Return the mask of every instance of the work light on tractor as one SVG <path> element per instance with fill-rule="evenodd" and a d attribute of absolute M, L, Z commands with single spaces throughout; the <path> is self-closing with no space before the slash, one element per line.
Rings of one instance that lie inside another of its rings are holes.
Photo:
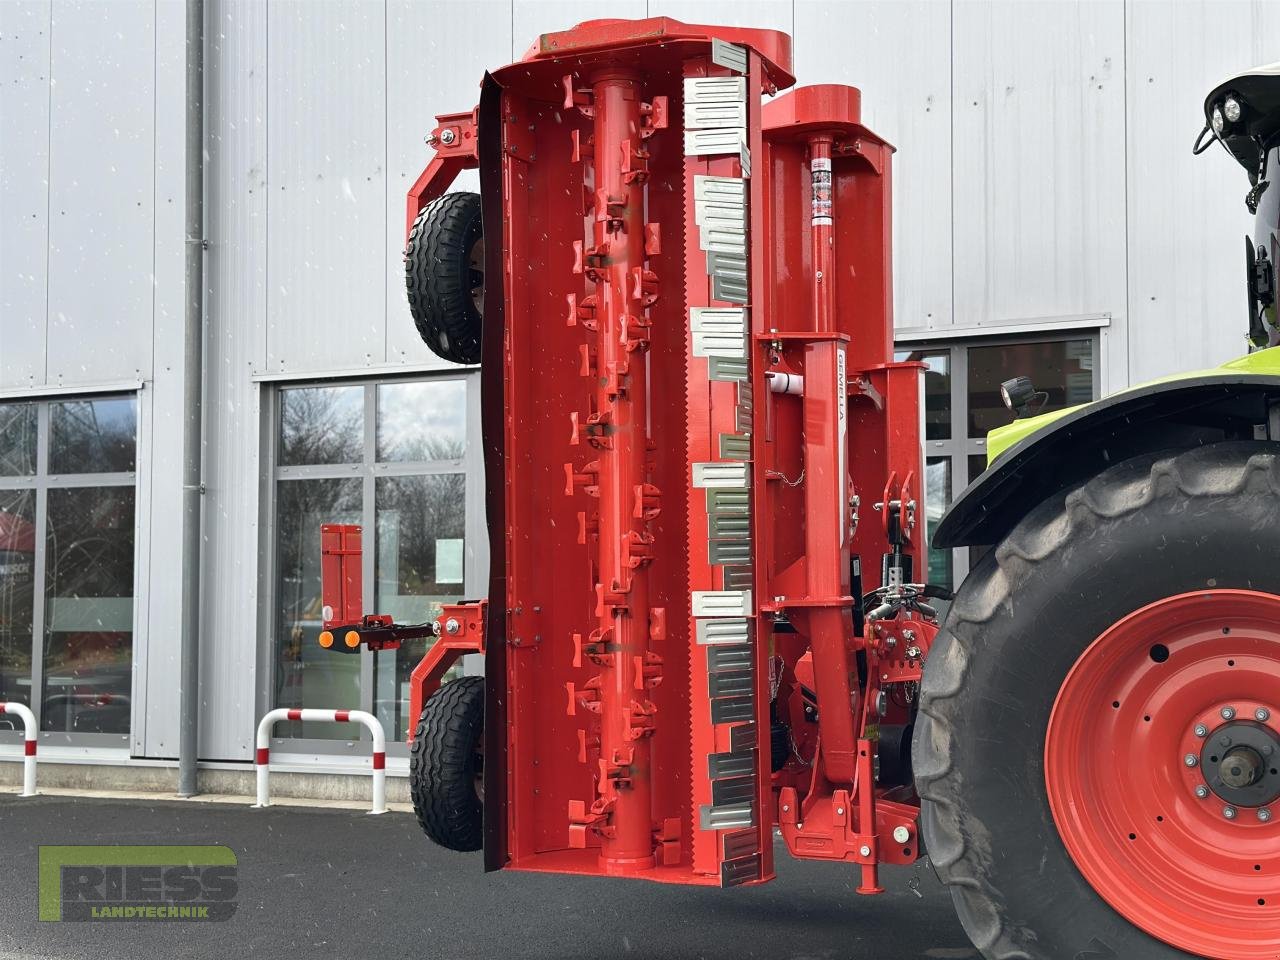
<path fill-rule="evenodd" d="M 483 850 L 485 868 L 611 876 L 724 887 L 772 880 L 775 852 L 849 864 L 863 894 L 881 893 L 880 868 L 930 859 L 979 951 L 992 960 L 1274 960 L 1280 953 L 1280 373 L 1272 277 L 1280 203 L 1266 176 L 1280 137 L 1280 68 L 1249 71 L 1209 93 L 1197 153 L 1218 141 L 1249 172 L 1256 233 L 1248 239 L 1249 355 L 1221 366 L 1136 387 L 1083 406 L 1054 410 L 1026 377 L 1001 386 L 1014 421 L 989 436 L 989 467 L 955 502 L 933 532 L 935 548 L 989 547 L 956 594 L 926 581 L 920 363 L 894 361 L 890 214 L 893 147 L 861 122 L 861 92 L 843 85 L 794 86 L 790 38 L 780 32 L 651 20 L 596 20 L 541 37 L 520 60 L 486 74 L 476 109 L 437 117 L 433 157 L 407 197 L 405 268 L 410 312 L 427 346 L 447 361 L 480 365 L 490 577 L 486 600 L 446 605 L 434 623 L 408 625 L 362 611 L 360 528 L 329 524 L 321 536 L 326 635 L 336 653 L 429 638 L 429 651 L 410 677 L 410 788 L 423 831 L 450 850 Z M 442 680 L 466 654 L 483 656 L 483 675 Z M 480 193 L 445 191 L 467 169 L 479 170 Z"/>

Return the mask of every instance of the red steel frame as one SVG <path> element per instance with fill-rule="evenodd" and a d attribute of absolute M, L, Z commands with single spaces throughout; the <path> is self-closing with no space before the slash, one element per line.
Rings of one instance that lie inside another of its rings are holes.
<path fill-rule="evenodd" d="M 493 575 L 487 603 L 448 606 L 435 624 L 436 642 L 411 678 L 411 715 L 416 716 L 458 655 L 483 651 L 487 660 L 486 861 L 491 867 L 636 876 L 672 882 L 726 884 L 770 880 L 775 823 L 794 855 L 857 862 L 863 871 L 859 892 L 879 892 L 877 865 L 915 860 L 917 802 L 910 785 L 881 785 L 875 772 L 886 729 L 902 730 L 935 627 L 926 607 L 901 601 L 912 570 L 925 568 L 919 395 L 921 364 L 892 362 L 890 146 L 861 124 L 859 91 L 843 86 L 806 87 L 762 105 L 762 96 L 792 85 L 789 38 L 778 32 L 701 26 L 656 19 L 594 22 L 542 37 L 521 60 L 487 77 L 477 110 L 438 117 L 435 157 L 408 194 L 407 225 L 467 167 L 481 169 L 486 241 L 484 424 Z M 749 282 L 744 300 L 717 300 L 698 192 L 709 183 L 742 187 Z M 692 113 L 684 92 L 717 79 L 743 90 L 742 152 L 686 152 Z M 348 574 L 360 568 L 347 536 L 325 540 L 325 596 L 341 608 L 325 626 L 382 648 L 414 633 L 383 618 L 353 616 Z M 748 317 L 737 351 L 708 350 L 693 317 Z M 733 533 L 748 555 L 730 563 L 717 548 L 726 508 L 747 521 Z M 778 716 L 791 727 L 792 757 L 773 765 L 769 729 Z M 881 615 L 864 617 L 859 594 L 883 587 Z"/>

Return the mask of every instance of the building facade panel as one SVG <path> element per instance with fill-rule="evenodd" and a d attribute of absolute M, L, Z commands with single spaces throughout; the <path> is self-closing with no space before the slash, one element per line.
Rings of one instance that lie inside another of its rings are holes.
<path fill-rule="evenodd" d="M 203 643 L 200 670 L 204 703 L 199 732 L 202 757 L 243 761 L 252 755 L 253 722 L 260 706 L 258 656 L 259 554 L 260 386 L 252 377 L 266 367 L 268 194 L 266 139 L 267 113 L 267 5 L 256 0 L 213 0 L 208 7 L 206 229 L 209 245 L 206 263 L 207 354 L 206 359 L 206 540 L 202 594 Z"/>
<path fill-rule="evenodd" d="M 1127 23 L 1129 57 L 1127 163 L 1128 201 L 1127 233 L 1129 269 L 1128 380 L 1139 382 L 1180 370 L 1214 365 L 1244 350 L 1243 236 L 1252 231 L 1252 220 L 1242 200 L 1249 187 L 1244 171 L 1220 147 L 1196 158 L 1189 147 L 1200 127 L 1204 98 L 1213 86 L 1243 69 L 1278 59 L 1273 40 L 1280 31 L 1280 6 L 1264 2 L 1191 2 L 1166 4 L 1145 2 L 1129 4 Z"/>
<path fill-rule="evenodd" d="M 953 239 L 954 323 L 963 325 L 1123 310 L 1124 295 L 1124 10 L 1122 2 L 982 3 L 961 1 L 954 4 Z"/>
<path fill-rule="evenodd" d="M 0 5 L 0 74 L 8 79 L 0 85 L 0 114 L 4 119 L 4 136 L 0 138 L 0 277 L 0 389 L 21 388 L 44 383 L 48 281 L 48 183 L 50 27 L 52 6 L 49 0 L 21 0 Z"/>
<path fill-rule="evenodd" d="M 255 717 L 279 702 L 278 682 L 317 651 L 281 661 L 281 486 L 316 478 L 289 475 L 277 465 L 280 395 L 310 384 L 351 384 L 378 398 L 381 383 L 415 396 L 424 381 L 466 381 L 467 434 L 473 444 L 480 400 L 476 375 L 439 363 L 420 343 L 405 307 L 401 253 L 405 193 L 430 155 L 422 141 L 437 114 L 475 105 L 483 71 L 521 54 L 538 34 L 599 16 L 665 16 L 792 31 L 800 83 L 843 82 L 863 87 L 865 122 L 899 148 L 894 162 L 897 323 L 906 349 L 927 354 L 953 419 L 992 407 L 993 378 L 1029 356 L 1060 381 L 1063 402 L 1225 358 L 1242 348 L 1239 236 L 1249 228 L 1243 176 L 1220 152 L 1195 159 L 1189 151 L 1206 91 L 1222 76 L 1272 57 L 1280 10 L 1267 3 L 208 0 L 206 49 L 206 551 L 202 571 L 201 756 L 209 760 L 251 760 Z M 113 385 L 137 410 L 137 466 L 118 486 L 134 490 L 131 720 L 127 747 L 111 748 L 137 757 L 173 758 L 177 751 L 184 274 L 183 4 L 140 0 L 96 5 L 45 0 L 0 3 L 0 399 L 61 397 Z M 374 596 L 422 616 L 421 603 L 484 590 L 487 562 L 479 448 L 404 464 L 378 454 L 378 400 L 368 413 L 358 473 L 361 517 L 372 527 L 366 584 Z M 402 727 L 402 664 L 361 657 L 350 678 L 361 702 Z M 979 468 L 982 427 L 957 421 L 930 455 L 952 495 Z M 463 522 L 419 541 L 409 519 L 460 474 Z M 78 611 L 65 603 L 43 607 L 43 618 L 69 624 Z M 994 337 L 982 327 L 1013 320 L 1033 333 Z M 289 630 L 314 620 L 304 589 Z M 362 749 L 315 749 L 326 760 Z"/>
<path fill-rule="evenodd" d="M 857 0 L 851 4 L 799 3 L 795 12 L 795 60 L 801 83 L 843 83 L 863 90 L 862 115 L 864 124 L 896 147 L 893 163 L 894 276 L 895 322 L 901 328 L 929 328 L 949 326 L 952 315 L 952 232 L 950 228 L 952 203 L 951 4 L 946 2 L 900 3 L 893 0 Z"/>
<path fill-rule="evenodd" d="M 267 372 L 330 370 L 339 356 L 345 366 L 381 365 L 386 349 L 385 233 L 387 98 L 385 5 L 361 0 L 336 0 L 324 3 L 278 2 L 267 4 L 267 178 L 268 182 L 267 299 Z"/>
<path fill-rule="evenodd" d="M 387 0 L 387 158 L 386 235 L 380 267 L 385 278 L 386 302 L 385 363 L 435 369 L 449 367 L 424 346 L 409 315 L 405 291 L 402 255 L 405 239 L 406 195 L 432 154 L 424 139 L 435 128 L 435 115 L 469 110 L 477 105 L 484 69 L 499 65 L 511 56 L 513 11 L 511 0 L 481 0 L 455 12 L 412 0 Z M 470 170 L 456 184 L 455 189 L 478 190 L 478 176 Z"/>
<path fill-rule="evenodd" d="M 682 0 L 648 0 L 648 16 L 667 16 L 690 23 L 727 25 L 780 30 L 791 34 L 794 24 L 793 15 L 795 4 L 786 0 Z"/>
<path fill-rule="evenodd" d="M 156 101 L 155 4 L 146 0 L 127 0 L 106 4 L 56 1 L 52 6 L 50 87 L 47 384 L 66 385 L 150 377 L 152 366 Z"/>
<path fill-rule="evenodd" d="M 179 645 L 181 610 L 181 590 L 163 586 L 162 572 L 182 570 L 186 562 L 180 524 L 171 521 L 182 514 L 182 488 L 185 372 L 184 368 L 186 288 L 185 283 L 186 172 L 185 7 L 180 4 L 159 3 L 155 9 L 155 97 L 153 207 L 153 372 L 139 394 L 139 433 L 137 605 L 135 640 L 137 707 L 133 713 L 132 750 L 138 756 L 172 757 L 177 754 Z"/>

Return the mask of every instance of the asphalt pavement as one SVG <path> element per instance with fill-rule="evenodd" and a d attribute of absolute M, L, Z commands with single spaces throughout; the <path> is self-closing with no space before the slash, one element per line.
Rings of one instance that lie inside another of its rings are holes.
<path fill-rule="evenodd" d="M 24 799 L 0 793 L 0 958 L 167 960 L 171 958 L 412 958 L 416 960 L 472 960 L 494 957 L 557 960 L 747 960 L 978 960 L 954 917 L 949 897 L 926 864 L 882 871 L 888 893 L 875 898 L 855 895 L 855 871 L 838 865 L 793 861 L 779 847 L 776 880 L 762 886 L 721 889 L 507 872 L 484 874 L 479 855 L 454 854 L 429 844 L 410 815 L 391 813 L 375 817 L 347 809 L 279 807 L 258 811 L 243 805 L 48 796 Z M 135 920 L 108 922 L 39 921 L 38 862 L 40 845 L 225 844 L 237 855 L 237 908 L 228 921 L 211 923 Z"/>

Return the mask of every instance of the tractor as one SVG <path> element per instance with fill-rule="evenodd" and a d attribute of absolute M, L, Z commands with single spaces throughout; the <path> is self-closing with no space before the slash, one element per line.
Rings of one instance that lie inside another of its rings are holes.
<path fill-rule="evenodd" d="M 360 528 L 333 524 L 322 529 L 323 645 L 343 653 L 435 636 L 410 681 L 410 789 L 422 830 L 444 848 L 483 852 L 485 867 L 719 886 L 762 883 L 774 877 L 775 834 L 791 856 L 849 863 L 863 895 L 881 893 L 880 867 L 930 859 L 975 944 L 990 960 L 1265 960 L 1280 956 L 1280 496 L 1280 368 L 1273 279 L 1280 193 L 1265 188 L 1280 136 L 1280 77 L 1274 69 L 1245 73 L 1211 92 L 1197 151 L 1219 141 L 1249 171 L 1259 234 L 1247 241 L 1251 354 L 1224 366 L 1128 390 L 1089 405 L 1035 415 L 1036 387 L 1021 377 L 1001 390 L 1016 420 L 991 434 L 989 467 L 941 519 L 934 546 L 991 548 L 954 595 L 926 582 L 920 362 L 894 362 L 890 202 L 893 147 L 861 122 L 861 91 L 842 85 L 794 86 L 789 36 L 775 31 L 688 24 L 664 18 L 591 21 L 540 37 L 520 60 L 485 75 L 476 109 L 437 117 L 433 158 L 408 194 L 405 265 L 410 312 L 426 344 L 444 360 L 480 366 L 490 572 L 487 600 L 446 605 L 433 623 L 409 625 L 362 611 Z M 443 681 L 460 656 L 482 653 L 485 674 Z M 479 170 L 480 194 L 445 191 L 467 169 Z"/>

